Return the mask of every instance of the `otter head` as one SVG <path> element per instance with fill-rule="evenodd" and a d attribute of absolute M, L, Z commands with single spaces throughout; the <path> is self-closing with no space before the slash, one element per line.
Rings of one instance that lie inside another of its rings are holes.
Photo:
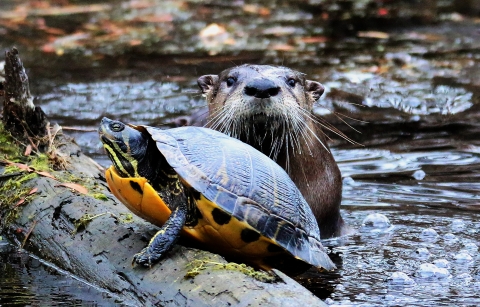
<path fill-rule="evenodd" d="M 277 155 L 286 147 L 295 148 L 297 152 L 301 152 L 301 140 L 309 142 L 316 138 L 315 125 L 311 124 L 316 121 L 311 112 L 314 104 L 324 92 L 324 87 L 318 82 L 306 80 L 303 74 L 286 67 L 262 65 L 242 65 L 225 70 L 218 75 L 203 75 L 198 80 L 198 84 L 206 98 L 209 108 L 209 121 L 207 126 L 230 135 L 250 144 L 276 160 Z"/>
<path fill-rule="evenodd" d="M 223 109 L 233 110 L 236 116 L 255 121 L 255 116 L 262 120 L 262 117 L 282 117 L 287 110 L 293 108 L 300 108 L 304 110 L 311 111 L 314 104 L 324 92 L 324 87 L 318 82 L 306 80 L 304 74 L 285 67 L 262 65 L 251 65 L 247 64 L 225 70 L 218 75 L 203 75 L 198 80 L 198 84 L 206 98 L 209 106 L 210 115 L 217 114 Z"/>

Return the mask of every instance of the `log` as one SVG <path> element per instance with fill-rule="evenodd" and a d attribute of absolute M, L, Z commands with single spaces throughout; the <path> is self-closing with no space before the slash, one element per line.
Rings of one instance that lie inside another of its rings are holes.
<path fill-rule="evenodd" d="M 22 110 L 29 112 L 3 115 L 5 127 L 13 128 L 16 137 L 31 138 L 42 136 L 42 129 L 46 129 L 46 136 L 50 135 L 49 145 L 46 149 L 49 157 L 63 158 L 63 169 L 41 171 L 32 167 L 20 167 L 14 176 L 0 176 L 0 189 L 12 181 L 31 174 L 38 174 L 26 182 L 19 181 L 26 192 L 16 203 L 5 203 L 5 198 L 0 196 L 3 201 L 0 205 L 0 230 L 6 237 L 15 242 L 22 248 L 71 275 L 115 296 L 120 304 L 139 306 L 326 306 L 323 302 L 285 274 L 275 271 L 279 278 L 273 282 L 263 282 L 239 267 L 228 263 L 219 255 L 178 244 L 157 264 L 150 268 L 132 266 L 132 256 L 147 245 L 149 238 L 157 231 L 156 227 L 134 216 L 108 191 L 101 167 L 82 153 L 74 141 L 65 136 L 57 136 L 53 142 L 48 123 L 43 126 L 38 124 L 47 121 L 46 117 L 38 116 L 40 108 L 30 106 L 27 98 Z M 27 80 L 23 69 L 16 68 L 6 73 L 5 88 L 9 95 L 15 92 L 24 96 L 29 95 L 28 81 L 19 83 L 14 80 Z M 24 127 L 26 117 L 30 119 L 28 131 Z M 2 174 L 6 164 L 14 165 L 3 158 Z M 22 63 L 18 61 L 6 61 L 7 65 Z M 11 50 L 11 54 L 18 58 L 18 51 Z M 5 122 L 14 117 L 16 122 Z M 87 188 L 84 194 L 79 186 Z M 32 118 L 41 120 L 33 123 Z M 73 185 L 63 185 L 75 181 Z"/>

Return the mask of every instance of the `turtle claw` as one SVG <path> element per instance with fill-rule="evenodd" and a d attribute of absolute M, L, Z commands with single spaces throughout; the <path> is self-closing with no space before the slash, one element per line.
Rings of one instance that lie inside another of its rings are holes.
<path fill-rule="evenodd" d="M 150 253 L 146 247 L 145 249 L 144 249 L 140 252 L 134 255 L 132 262 L 132 266 L 133 265 L 137 264 L 142 266 L 145 267 L 151 268 L 153 264 L 155 264 L 160 259 L 161 255 L 160 253 L 159 255 Z"/>

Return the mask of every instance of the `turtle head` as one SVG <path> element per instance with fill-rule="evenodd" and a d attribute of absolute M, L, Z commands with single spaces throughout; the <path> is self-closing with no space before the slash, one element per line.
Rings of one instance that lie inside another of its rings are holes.
<path fill-rule="evenodd" d="M 143 177 L 151 179 L 157 175 L 151 171 L 155 169 L 154 165 L 156 163 L 152 157 L 158 156 L 158 149 L 156 149 L 155 143 L 147 132 L 140 126 L 127 125 L 119 121 L 111 120 L 105 117 L 103 117 L 99 130 L 99 136 L 102 142 L 108 156 L 112 162 L 118 174 L 122 177 Z M 156 151 L 156 154 L 149 154 L 150 151 Z"/>

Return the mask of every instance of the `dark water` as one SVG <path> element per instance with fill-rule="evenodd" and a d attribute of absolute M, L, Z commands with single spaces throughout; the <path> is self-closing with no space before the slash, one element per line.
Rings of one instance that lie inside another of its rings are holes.
<path fill-rule="evenodd" d="M 338 270 L 328 274 L 305 274 L 299 281 L 331 306 L 480 306 L 480 254 L 480 192 L 480 82 L 480 34 L 477 21 L 472 23 L 444 23 L 430 27 L 409 28 L 392 32 L 388 41 L 349 38 L 318 46 L 305 44 L 291 54 L 270 50 L 261 57 L 255 54 L 227 58 L 217 57 L 189 61 L 188 57 L 172 56 L 167 61 L 151 59 L 137 60 L 124 65 L 100 65 L 96 68 L 71 70 L 66 67 L 51 69 L 36 63 L 28 70 L 33 91 L 39 98 L 38 103 L 53 121 L 64 126 L 64 133 L 74 136 L 85 152 L 105 166 L 110 163 L 103 153 L 96 131 L 100 118 L 107 116 L 124 121 L 158 126 L 167 125 L 175 117 L 190 114 L 205 103 L 196 86 L 196 78 L 203 74 L 219 73 L 224 68 L 248 62 L 267 64 L 284 64 L 307 74 L 308 78 L 320 81 L 326 86 L 326 91 L 315 111 L 362 145 L 351 145 L 337 137 L 332 140 L 333 152 L 344 177 L 342 213 L 347 222 L 358 230 L 357 234 L 344 238 L 328 240 L 324 243 L 333 249 Z M 65 274 L 0 241 L 0 306 L 107 306 L 115 304 L 115 298 Z M 272 27 L 287 20 L 289 26 L 295 27 L 294 19 L 300 16 L 288 14 L 288 7 L 282 7 L 282 13 L 267 26 Z M 357 120 L 345 118 L 354 129 L 348 127 L 334 113 L 347 115 Z M 315 27 L 310 22 L 308 32 Z"/>
<path fill-rule="evenodd" d="M 85 281 L 76 279 L 62 271 L 25 252 L 18 251 L 15 247 L 4 240 L 0 240 L 0 306 L 116 306 L 115 297 L 99 289 Z"/>

